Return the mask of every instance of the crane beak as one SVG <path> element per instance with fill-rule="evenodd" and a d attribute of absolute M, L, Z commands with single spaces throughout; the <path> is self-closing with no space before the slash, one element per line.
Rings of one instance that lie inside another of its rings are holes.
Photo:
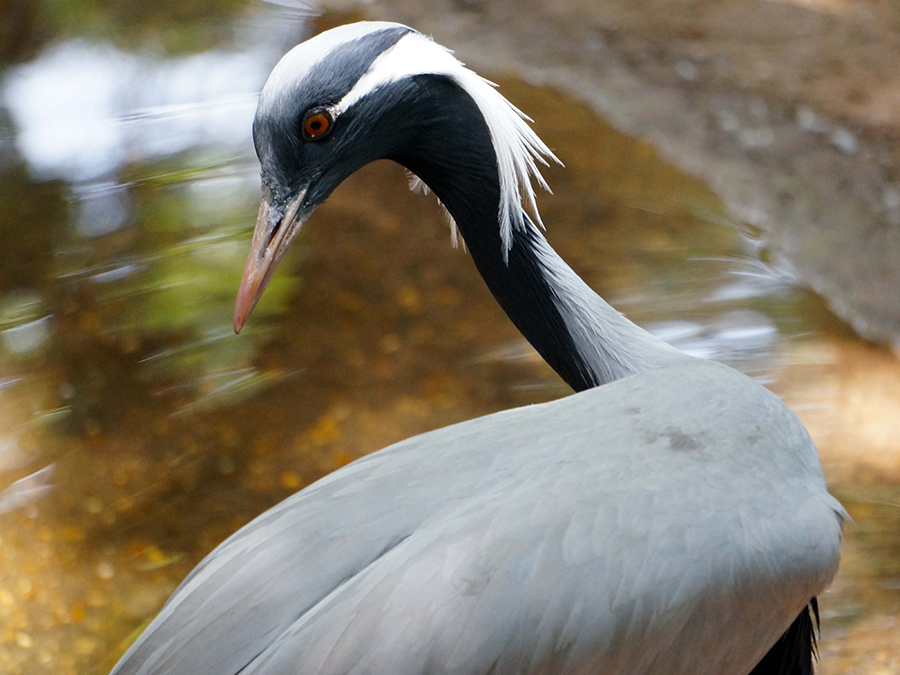
<path fill-rule="evenodd" d="M 301 205 L 307 190 L 303 190 L 282 210 L 273 208 L 267 192 L 261 202 L 249 253 L 238 292 L 234 316 L 234 333 L 239 333 L 264 291 L 289 246 L 311 213 L 302 213 Z"/>

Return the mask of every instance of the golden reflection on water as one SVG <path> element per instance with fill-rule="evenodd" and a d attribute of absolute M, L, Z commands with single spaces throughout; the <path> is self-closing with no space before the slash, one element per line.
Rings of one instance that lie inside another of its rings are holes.
<path fill-rule="evenodd" d="M 375 163 L 350 179 L 313 218 L 250 325 L 257 334 L 232 336 L 227 329 L 257 192 L 252 164 L 243 156 L 235 161 L 143 163 L 128 168 L 128 226 L 85 236 L 84 208 L 68 208 L 66 184 L 25 180 L 23 166 L 3 169 L 0 209 L 17 214 L 3 221 L 8 265 L 0 266 L 0 487 L 0 671 L 7 673 L 104 673 L 202 555 L 255 515 L 329 471 L 401 438 L 497 410 L 565 395 L 568 391 L 522 340 L 493 301 L 464 252 L 451 250 L 449 233 L 433 200 L 410 194 L 401 168 Z M 708 187 L 660 160 L 648 144 L 617 133 L 586 109 L 550 91 L 503 79 L 503 92 L 537 120 L 536 128 L 568 166 L 546 172 L 555 194 L 540 197 L 549 239 L 594 288 L 634 319 L 691 352 L 726 361 L 766 381 L 801 414 L 820 446 L 827 472 L 857 523 L 847 528 L 843 567 L 835 586 L 821 601 L 824 617 L 822 672 L 890 672 L 898 666 L 900 582 L 900 452 L 889 422 L 900 414 L 900 372 L 895 355 L 856 340 L 831 317 L 820 300 L 769 265 L 762 235 L 733 222 Z"/>

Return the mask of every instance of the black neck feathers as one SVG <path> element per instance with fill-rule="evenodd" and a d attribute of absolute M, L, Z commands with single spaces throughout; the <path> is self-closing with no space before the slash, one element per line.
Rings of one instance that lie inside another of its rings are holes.
<path fill-rule="evenodd" d="M 496 157 L 489 130 L 479 109 L 470 96 L 449 79 L 423 75 L 412 80 L 405 95 L 403 108 L 409 119 L 417 121 L 403 150 L 392 157 L 422 179 L 438 197 L 453 217 L 478 269 L 495 298 L 516 326 L 541 355 L 574 390 L 581 391 L 599 384 L 576 347 L 555 302 L 555 294 L 538 253 L 537 245 L 542 236 L 527 217 L 525 230 L 514 229 L 512 247 L 505 261 L 499 226 L 500 187 Z"/>

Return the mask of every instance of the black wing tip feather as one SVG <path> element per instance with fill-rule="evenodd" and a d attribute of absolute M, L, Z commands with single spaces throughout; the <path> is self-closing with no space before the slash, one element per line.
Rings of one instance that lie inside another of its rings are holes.
<path fill-rule="evenodd" d="M 787 630 L 749 675 L 814 675 L 816 660 L 818 655 L 817 642 L 817 634 L 820 630 L 820 619 L 817 598 L 813 597 Z"/>

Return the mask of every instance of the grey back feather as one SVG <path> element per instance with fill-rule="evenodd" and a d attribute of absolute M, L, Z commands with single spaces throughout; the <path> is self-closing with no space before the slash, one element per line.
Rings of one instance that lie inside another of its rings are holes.
<path fill-rule="evenodd" d="M 344 467 L 270 510 L 222 544 L 190 575 L 113 673 L 119 674 L 261 675 L 363 673 L 645 673 L 748 672 L 812 597 L 826 586 L 836 571 L 842 509 L 827 493 L 814 446 L 796 418 L 772 394 L 745 376 L 713 363 L 694 362 L 634 376 L 551 403 L 491 415 L 409 439 Z"/>

